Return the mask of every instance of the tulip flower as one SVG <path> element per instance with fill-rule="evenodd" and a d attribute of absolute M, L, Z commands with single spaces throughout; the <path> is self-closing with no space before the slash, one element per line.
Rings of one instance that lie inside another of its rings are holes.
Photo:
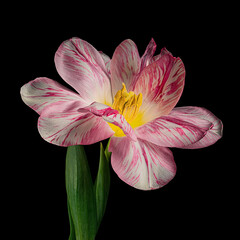
<path fill-rule="evenodd" d="M 117 47 L 111 59 L 105 54 L 98 51 L 87 42 L 78 38 L 73 38 L 61 44 L 55 55 L 55 63 L 57 71 L 64 81 L 70 85 L 75 91 L 69 89 L 55 81 L 45 77 L 38 78 L 24 85 L 21 89 L 21 96 L 23 101 L 40 115 L 38 122 L 38 130 L 43 139 L 53 144 L 61 146 L 84 145 L 92 144 L 110 138 L 109 152 L 112 152 L 111 163 L 114 170 L 122 181 L 138 189 L 147 190 L 160 188 L 167 184 L 176 175 L 176 166 L 170 147 L 190 149 L 201 148 L 214 144 L 222 135 L 222 122 L 208 110 L 200 107 L 175 107 L 183 91 L 185 78 L 185 69 L 182 60 L 173 56 L 165 47 L 155 56 L 156 45 L 153 39 L 149 43 L 144 54 L 140 57 L 137 47 L 132 40 L 125 40 Z"/>

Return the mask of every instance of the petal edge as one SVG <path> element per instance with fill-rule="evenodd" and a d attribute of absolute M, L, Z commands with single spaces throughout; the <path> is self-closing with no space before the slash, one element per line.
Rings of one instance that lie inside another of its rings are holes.
<path fill-rule="evenodd" d="M 189 107 L 182 107 L 174 108 L 170 114 L 172 116 L 179 116 L 179 117 L 191 120 L 194 117 L 199 119 L 199 121 L 206 120 L 210 122 L 211 123 L 211 127 L 206 133 L 203 138 L 202 138 L 198 141 L 197 142 L 184 147 L 182 148 L 190 149 L 194 149 L 207 147 L 213 144 L 219 140 L 222 137 L 223 133 L 223 125 L 222 121 L 218 118 L 211 112 L 205 108 L 199 107 L 187 106 Z"/>
<path fill-rule="evenodd" d="M 149 65 L 142 71 L 136 84 L 134 90 L 136 94 L 142 93 L 144 101 L 140 109 L 140 111 L 144 112 L 144 117 L 146 118 L 146 122 L 150 121 L 158 117 L 169 114 L 174 107 L 177 103 L 183 91 L 185 78 L 185 69 L 182 60 L 179 58 L 172 57 L 171 55 L 166 53 L 158 60 L 154 62 Z"/>
<path fill-rule="evenodd" d="M 55 65 L 58 72 L 61 77 L 78 92 L 83 99 L 89 104 L 94 101 L 111 103 L 112 101 L 110 81 L 107 70 L 105 65 L 104 60 L 101 55 L 92 45 L 85 41 L 81 39 L 75 37 L 65 41 L 61 44 L 55 54 Z"/>
<path fill-rule="evenodd" d="M 212 126 L 211 122 L 203 119 L 200 120 L 197 118 L 192 117 L 191 121 L 185 118 L 181 118 L 177 115 L 178 116 L 173 116 L 167 115 L 169 116 L 163 116 L 158 118 L 139 127 L 135 130 L 138 138 L 148 141 L 155 144 L 159 146 L 168 147 L 176 147 L 181 148 L 195 143 L 201 139 Z"/>
<path fill-rule="evenodd" d="M 104 104 L 103 104 L 95 102 L 90 105 L 86 107 L 78 109 L 79 112 L 90 112 L 97 116 L 101 117 L 107 122 L 115 125 L 121 129 L 127 137 L 128 136 L 131 140 L 135 141 L 137 140 L 136 136 L 134 132 L 134 131 L 130 125 L 126 120 L 123 115 L 119 114 L 120 113 L 116 110 Z"/>
<path fill-rule="evenodd" d="M 79 102 L 79 106 L 83 106 L 87 105 L 85 101 L 76 93 L 75 93 L 59 83 L 51 79 L 44 77 L 39 77 L 29 82 L 22 86 L 20 91 L 21 97 L 24 103 L 34 110 L 39 114 L 41 114 L 44 109 L 49 106 L 56 103 L 56 104 L 60 102 L 64 103 L 67 102 Z"/>
<path fill-rule="evenodd" d="M 111 160 L 112 166 L 114 170 L 121 180 L 133 187 L 142 190 L 150 190 L 157 189 L 162 187 L 172 180 L 176 173 L 176 165 L 173 158 L 172 152 L 168 148 L 160 147 L 154 144 L 150 143 L 146 141 L 139 140 L 135 142 L 131 141 L 127 138 L 120 138 L 112 137 L 110 144 L 109 149 L 112 153 Z"/>

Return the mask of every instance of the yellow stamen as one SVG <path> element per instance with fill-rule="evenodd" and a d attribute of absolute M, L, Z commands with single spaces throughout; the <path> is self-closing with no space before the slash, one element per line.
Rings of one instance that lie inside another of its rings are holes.
<path fill-rule="evenodd" d="M 142 114 L 138 112 L 142 104 L 142 95 L 140 92 L 137 96 L 133 91 L 128 92 L 124 83 L 122 83 L 122 89 L 117 92 L 114 98 L 114 101 L 112 107 L 114 109 L 124 116 L 128 123 L 134 128 L 143 124 L 142 119 Z M 109 123 L 110 126 L 115 133 L 115 136 L 122 137 L 120 136 L 125 136 L 125 135 L 122 130 L 118 127 L 114 125 Z"/>

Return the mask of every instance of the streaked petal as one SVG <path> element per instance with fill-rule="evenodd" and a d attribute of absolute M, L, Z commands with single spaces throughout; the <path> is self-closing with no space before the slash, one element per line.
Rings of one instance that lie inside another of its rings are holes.
<path fill-rule="evenodd" d="M 182 107 L 174 108 L 170 114 L 170 116 L 174 117 L 176 116 L 189 122 L 193 122 L 193 118 L 197 120 L 195 120 L 196 125 L 201 126 L 201 122 L 204 121 L 208 121 L 211 123 L 211 127 L 209 129 L 205 134 L 204 137 L 195 143 L 185 146 L 184 148 L 192 149 L 201 148 L 209 146 L 213 144 L 221 138 L 223 133 L 223 125 L 220 119 L 219 119 L 212 113 L 208 110 L 204 108 L 188 106 L 189 107 Z"/>
<path fill-rule="evenodd" d="M 111 72 L 111 78 L 112 92 L 113 96 L 115 96 L 116 92 L 122 88 L 122 82 L 125 83 L 127 90 L 130 91 L 132 90 L 134 85 L 137 78 L 137 74 L 138 74 L 140 70 L 141 60 L 138 51 L 137 47 L 133 41 L 129 39 L 124 41 L 116 48 L 116 49 L 113 55 L 110 66 Z"/>
<path fill-rule="evenodd" d="M 85 41 L 78 38 L 73 38 L 62 43 L 58 49 L 55 55 L 55 62 L 57 70 L 60 76 L 79 93 L 82 98 L 89 104 L 94 101 L 111 104 L 112 100 L 110 82 L 105 64 L 103 59 L 100 53 L 91 45 Z"/>
<path fill-rule="evenodd" d="M 136 84 L 134 90 L 135 94 L 142 93 L 143 97 L 143 103 L 140 109 L 141 112 L 144 112 L 145 121 L 147 122 L 161 116 L 166 115 L 171 111 L 178 101 L 182 93 L 184 85 L 185 71 L 184 65 L 180 58 L 173 57 L 169 54 L 164 54 L 159 60 L 154 62 L 148 66 L 142 71 Z"/>
<path fill-rule="evenodd" d="M 95 102 L 90 105 L 86 107 L 82 108 L 77 111 L 82 112 L 90 112 L 95 115 L 99 117 L 101 117 L 107 122 L 115 125 L 119 127 L 124 133 L 127 136 L 132 140 L 135 141 L 137 140 L 135 135 L 134 131 L 130 125 L 126 120 L 123 115 L 119 114 L 119 112 L 106 105 L 99 103 Z"/>
<path fill-rule="evenodd" d="M 95 115 L 91 113 L 80 113 L 78 110 L 79 106 L 75 104 L 71 104 L 70 102 L 66 102 L 58 107 L 54 106 L 51 106 L 44 110 L 39 118 L 38 125 L 38 129 L 41 136 L 48 142 L 61 146 L 82 145 L 86 145 L 95 143 L 103 140 L 108 138 L 113 135 L 113 132 L 108 125 L 102 118 Z"/>
<path fill-rule="evenodd" d="M 145 51 L 145 52 L 141 58 L 141 71 L 152 62 L 152 58 L 155 52 L 157 46 L 153 38 L 152 38 L 147 47 Z"/>
<path fill-rule="evenodd" d="M 128 184 L 138 189 L 145 190 L 150 190 L 160 188 L 167 184 L 175 175 L 176 171 L 176 166 L 173 157 L 172 152 L 167 148 L 161 147 L 143 140 L 139 140 L 135 142 L 131 141 L 126 137 L 120 138 L 112 137 L 110 142 L 109 151 L 112 152 L 111 159 L 112 167 L 119 177 L 121 179 Z"/>
<path fill-rule="evenodd" d="M 100 51 L 99 52 L 101 55 L 105 64 L 107 72 L 109 75 L 110 77 L 110 66 L 111 60 L 109 56 L 108 56 L 104 53 Z"/>
<path fill-rule="evenodd" d="M 77 94 L 55 81 L 48 78 L 42 77 L 40 77 L 22 86 L 20 93 L 23 101 L 26 104 L 38 113 L 41 114 L 41 113 L 44 109 L 52 104 L 62 102 L 60 103 L 67 102 L 75 102 L 77 103 L 79 107 L 83 107 L 87 105 L 85 101 Z"/>
<path fill-rule="evenodd" d="M 168 147 L 176 147 L 181 148 L 195 143 L 205 136 L 208 130 L 212 127 L 212 123 L 207 120 L 198 118 L 193 116 L 190 120 L 187 118 L 182 118 L 177 115 L 172 116 L 168 115 L 169 116 L 163 116 L 145 124 L 135 129 L 136 135 L 139 138 L 150 142 L 155 144 L 159 146 Z"/>
<path fill-rule="evenodd" d="M 166 54 L 170 55 L 171 56 L 172 56 L 171 52 L 170 52 L 164 47 L 163 49 L 162 47 L 160 54 L 157 55 L 153 57 L 151 62 L 150 63 L 154 62 L 158 60 L 163 56 Z"/>

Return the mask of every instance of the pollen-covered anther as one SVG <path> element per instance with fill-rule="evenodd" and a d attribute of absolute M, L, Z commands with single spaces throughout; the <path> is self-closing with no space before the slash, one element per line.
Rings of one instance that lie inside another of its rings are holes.
<path fill-rule="evenodd" d="M 129 123 L 134 120 L 135 116 L 136 117 L 140 107 L 142 104 L 142 95 L 140 92 L 137 96 L 133 91 L 128 92 L 124 83 L 122 83 L 122 89 L 117 92 L 114 98 L 114 102 L 112 106 L 112 108 L 116 110 L 125 117 L 125 118 Z"/>

